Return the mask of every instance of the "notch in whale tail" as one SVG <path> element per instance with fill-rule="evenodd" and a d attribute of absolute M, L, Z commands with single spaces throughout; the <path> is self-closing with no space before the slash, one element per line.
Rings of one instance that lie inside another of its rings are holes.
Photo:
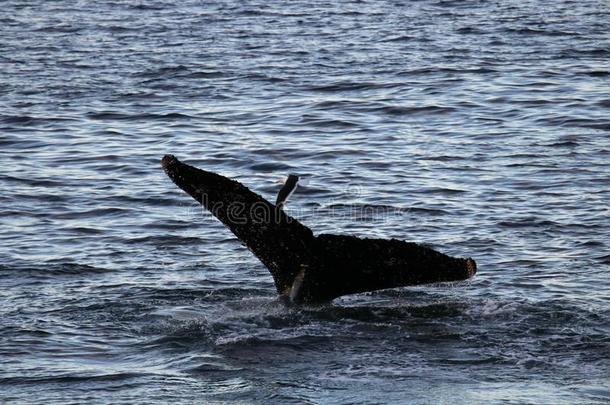
<path fill-rule="evenodd" d="M 359 238 L 354 236 L 322 234 L 317 236 L 307 227 L 288 215 L 281 209 L 235 180 L 182 163 L 172 155 L 166 155 L 160 163 L 172 181 L 206 208 L 239 238 L 269 270 L 273 277 L 278 294 L 293 303 L 315 303 L 326 302 L 343 295 L 396 287 L 468 279 L 476 273 L 476 263 L 470 258 L 454 258 L 418 244 L 397 240 Z"/>

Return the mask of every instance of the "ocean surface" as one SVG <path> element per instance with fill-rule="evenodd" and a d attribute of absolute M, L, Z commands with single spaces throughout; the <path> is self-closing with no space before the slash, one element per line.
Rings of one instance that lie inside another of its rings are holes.
<path fill-rule="evenodd" d="M 610 4 L 606 1 L 279 1 L 7 1 L 0 6 L 0 402 L 54 404 L 64 403 L 493 404 L 610 404 Z M 233 177 L 272 201 L 288 173 L 299 173 L 310 180 L 292 196 L 285 210 L 315 231 L 401 239 L 427 244 L 449 255 L 475 257 L 479 268 L 476 277 L 468 282 L 394 289 L 345 297 L 319 307 L 287 308 L 278 303 L 269 271 L 223 226 L 166 178 L 158 162 L 168 152 L 193 165 Z"/>

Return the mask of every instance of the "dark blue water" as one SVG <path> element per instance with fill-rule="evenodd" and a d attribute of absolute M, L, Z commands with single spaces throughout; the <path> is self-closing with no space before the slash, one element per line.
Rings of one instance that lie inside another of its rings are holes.
<path fill-rule="evenodd" d="M 8 0 L 0 4 L 0 400 L 12 403 L 154 402 L 359 403 L 610 403 L 610 7 L 606 1 L 387 1 L 321 2 L 19 1 Z M 283 178 L 292 171 L 310 177 L 309 185 L 294 194 L 286 210 L 317 231 L 424 242 L 450 255 L 475 257 L 480 267 L 475 279 L 466 283 L 398 289 L 346 297 L 319 308 L 286 309 L 278 303 L 268 271 L 215 219 L 205 214 L 161 173 L 159 159 L 170 152 L 186 162 L 233 177 L 273 200 Z"/>

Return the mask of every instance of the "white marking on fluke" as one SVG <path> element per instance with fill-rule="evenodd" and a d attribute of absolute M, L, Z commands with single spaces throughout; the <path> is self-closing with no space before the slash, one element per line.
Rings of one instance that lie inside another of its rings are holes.
<path fill-rule="evenodd" d="M 294 279 L 293 282 L 289 295 L 289 299 L 291 303 L 295 303 L 294 302 L 300 290 L 303 283 L 305 272 L 306 267 L 304 264 L 301 269 Z"/>

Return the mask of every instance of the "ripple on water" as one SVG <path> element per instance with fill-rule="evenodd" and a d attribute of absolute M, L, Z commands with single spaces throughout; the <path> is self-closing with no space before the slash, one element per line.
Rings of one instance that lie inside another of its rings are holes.
<path fill-rule="evenodd" d="M 608 15 L 596 2 L 498 2 L 452 1 L 323 3 L 319 2 L 173 3 L 151 0 L 135 2 L 23 2 L 10 0 L 3 3 L 0 99 L 0 154 L 4 168 L 0 177 L 0 397 L 7 402 L 89 402 L 102 397 L 108 402 L 401 403 L 407 398 L 413 403 L 576 403 L 607 402 L 610 349 L 607 306 L 608 164 Z M 199 167 L 232 176 L 272 201 L 287 173 L 304 175 L 310 184 L 297 190 L 285 209 L 318 233 L 351 233 L 371 237 L 391 237 L 425 243 L 451 255 L 475 257 L 480 270 L 470 282 L 389 290 L 346 297 L 320 307 L 286 308 L 279 304 L 269 272 L 220 224 L 206 215 L 160 171 L 159 158 L 170 152 Z"/>

